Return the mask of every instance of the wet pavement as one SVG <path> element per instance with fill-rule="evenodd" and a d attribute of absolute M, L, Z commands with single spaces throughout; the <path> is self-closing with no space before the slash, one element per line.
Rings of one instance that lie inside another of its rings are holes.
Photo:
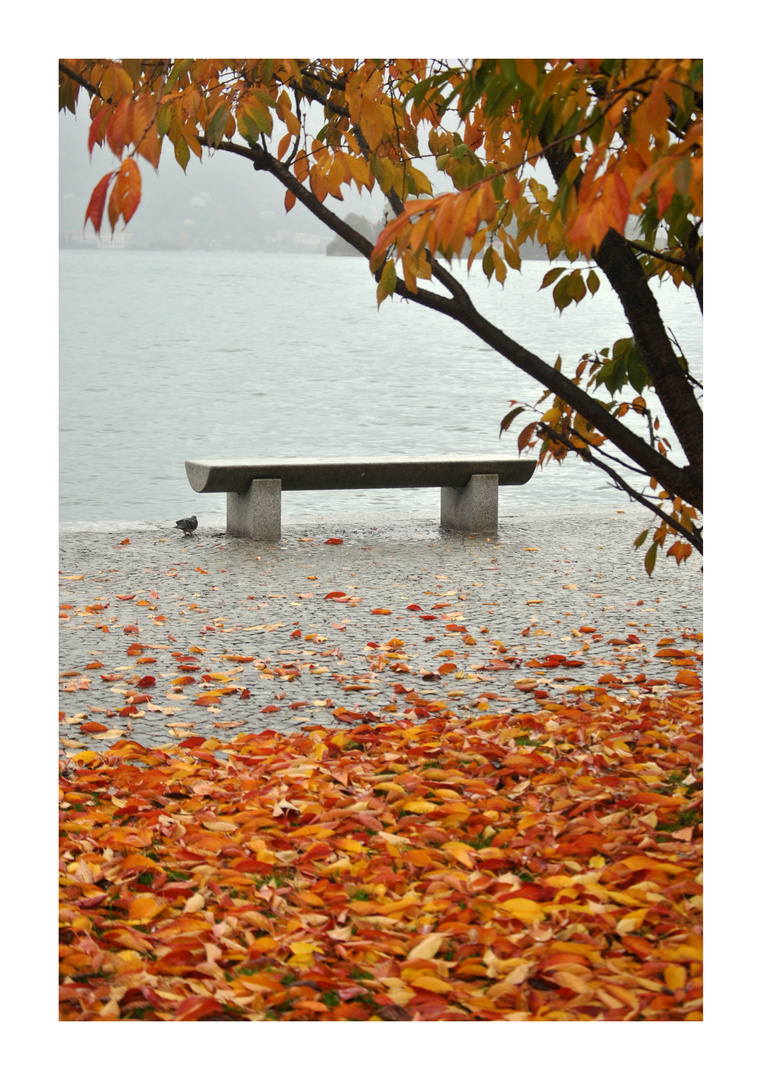
<path fill-rule="evenodd" d="M 225 536 L 223 521 L 201 519 L 197 533 L 187 538 L 169 522 L 63 524 L 60 533 L 60 733 L 65 753 L 94 748 L 128 736 L 146 745 L 163 745 L 188 735 L 228 737 L 240 731 L 275 730 L 287 732 L 313 725 L 392 721 L 402 716 L 534 711 L 546 703 L 603 693 L 601 684 L 621 704 L 671 689 L 684 665 L 695 671 L 701 648 L 703 580 L 699 555 L 680 567 L 661 557 L 650 580 L 632 543 L 651 518 L 636 511 L 584 510 L 501 513 L 499 534 L 491 539 L 444 532 L 434 518 L 378 516 L 284 519 L 281 541 L 256 543 Z"/>

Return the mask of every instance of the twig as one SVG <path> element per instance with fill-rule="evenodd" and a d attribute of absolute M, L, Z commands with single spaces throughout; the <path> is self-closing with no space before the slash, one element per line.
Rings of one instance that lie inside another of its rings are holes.
<path fill-rule="evenodd" d="M 584 459 L 595 465 L 611 476 L 617 488 L 625 492 L 631 499 L 640 503 L 659 517 L 668 525 L 678 532 L 703 555 L 702 530 L 689 531 L 678 521 L 666 514 L 663 510 L 634 489 L 607 464 L 595 458 L 590 452 Z M 552 441 L 559 442 L 567 448 L 582 456 L 581 452 L 569 439 L 542 423 L 538 423 L 537 427 L 541 434 Z"/>

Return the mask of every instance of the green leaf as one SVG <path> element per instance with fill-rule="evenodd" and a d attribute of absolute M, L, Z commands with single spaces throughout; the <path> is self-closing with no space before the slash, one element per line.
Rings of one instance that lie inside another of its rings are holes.
<path fill-rule="evenodd" d="M 524 407 L 520 406 L 510 411 L 502 420 L 500 426 L 499 437 L 501 437 L 503 432 L 507 430 L 514 419 L 520 414 L 525 411 Z"/>
<path fill-rule="evenodd" d="M 164 93 L 168 93 L 172 88 L 176 82 L 182 80 L 194 62 L 192 58 L 178 61 L 174 64 L 164 87 Z"/>
<path fill-rule="evenodd" d="M 596 389 L 603 383 L 612 396 L 621 390 L 627 380 L 626 356 L 615 356 L 614 358 L 606 362 L 593 378 Z"/>
<path fill-rule="evenodd" d="M 595 295 L 600 287 L 600 281 L 598 276 L 594 270 L 590 270 L 587 277 L 587 287 L 591 295 Z"/>
<path fill-rule="evenodd" d="M 381 283 L 388 293 L 392 293 L 396 287 L 397 279 L 395 266 L 393 260 L 388 260 L 385 265 L 381 277 Z"/>
<path fill-rule="evenodd" d="M 222 105 L 216 110 L 211 119 L 206 132 L 207 138 L 210 144 L 215 147 L 219 146 L 224 135 L 230 113 L 229 109 L 227 105 Z"/>
<path fill-rule="evenodd" d="M 634 547 L 639 548 L 644 543 L 647 538 L 649 533 L 649 529 L 645 529 L 636 539 L 634 542 Z"/>
<path fill-rule="evenodd" d="M 494 257 L 494 251 L 491 246 L 486 249 L 482 262 L 483 271 L 490 280 L 493 273 L 495 268 Z"/>
<path fill-rule="evenodd" d="M 238 128 L 240 132 L 250 145 L 258 144 L 260 134 L 263 133 L 269 136 L 272 132 L 272 117 L 268 110 L 247 106 L 238 117 Z"/>
<path fill-rule="evenodd" d="M 568 274 L 559 280 L 553 291 L 553 296 L 556 307 L 561 311 L 570 305 L 572 298 L 569 294 L 569 284 L 570 278 Z"/>
<path fill-rule="evenodd" d="M 641 394 L 650 381 L 649 376 L 638 347 L 633 344 L 627 355 L 627 368 L 628 380 L 637 393 Z"/>
<path fill-rule="evenodd" d="M 546 288 L 554 282 L 560 275 L 564 273 L 565 268 L 562 266 L 557 266 L 548 271 L 544 276 L 539 290 Z"/>
<path fill-rule="evenodd" d="M 172 117 L 172 110 L 171 103 L 167 102 L 160 106 L 157 112 L 157 131 L 160 136 L 165 135 L 170 129 Z"/>
<path fill-rule="evenodd" d="M 379 282 L 377 289 L 377 302 L 379 306 L 387 296 L 393 294 L 397 283 L 397 278 L 394 261 L 390 259 L 385 263 Z"/>
<path fill-rule="evenodd" d="M 579 270 L 573 270 L 570 276 L 568 288 L 568 292 L 572 300 L 577 304 L 584 298 L 586 291 L 585 283 Z"/>
<path fill-rule="evenodd" d="M 655 564 L 658 551 L 658 545 L 654 542 L 649 548 L 646 554 L 644 562 L 646 570 L 650 578 L 652 574 Z"/>
<path fill-rule="evenodd" d="M 184 137 L 180 135 L 174 145 L 174 151 L 176 159 L 183 169 L 185 170 L 190 157 L 190 153 L 188 145 Z"/>

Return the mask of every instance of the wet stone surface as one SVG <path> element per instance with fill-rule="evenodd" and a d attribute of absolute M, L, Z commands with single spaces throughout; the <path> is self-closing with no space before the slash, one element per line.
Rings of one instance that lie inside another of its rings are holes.
<path fill-rule="evenodd" d="M 641 513 L 596 511 L 503 513 L 496 538 L 468 537 L 442 531 L 434 518 L 284 519 L 282 540 L 258 543 L 226 537 L 223 522 L 200 521 L 196 535 L 185 537 L 169 523 L 108 523 L 62 526 L 60 536 L 60 733 L 64 752 L 101 748 L 119 738 L 132 738 L 146 746 L 162 745 L 187 736 L 222 737 L 267 729 L 288 732 L 310 725 L 381 723 L 404 717 L 530 712 L 549 702 L 608 692 L 620 707 L 675 687 L 676 674 L 687 669 L 700 675 L 703 581 L 699 556 L 680 566 L 661 558 L 651 580 L 631 542 L 650 520 Z"/>

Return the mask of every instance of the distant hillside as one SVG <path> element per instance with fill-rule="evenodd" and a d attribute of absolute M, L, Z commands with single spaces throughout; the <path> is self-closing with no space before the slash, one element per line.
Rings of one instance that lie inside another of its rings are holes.
<path fill-rule="evenodd" d="M 369 241 L 375 244 L 382 227 L 381 222 L 373 223 L 365 217 L 354 213 L 348 213 L 344 219 L 345 223 Z M 361 253 L 339 236 L 334 236 L 326 248 L 326 256 L 361 256 Z"/>

